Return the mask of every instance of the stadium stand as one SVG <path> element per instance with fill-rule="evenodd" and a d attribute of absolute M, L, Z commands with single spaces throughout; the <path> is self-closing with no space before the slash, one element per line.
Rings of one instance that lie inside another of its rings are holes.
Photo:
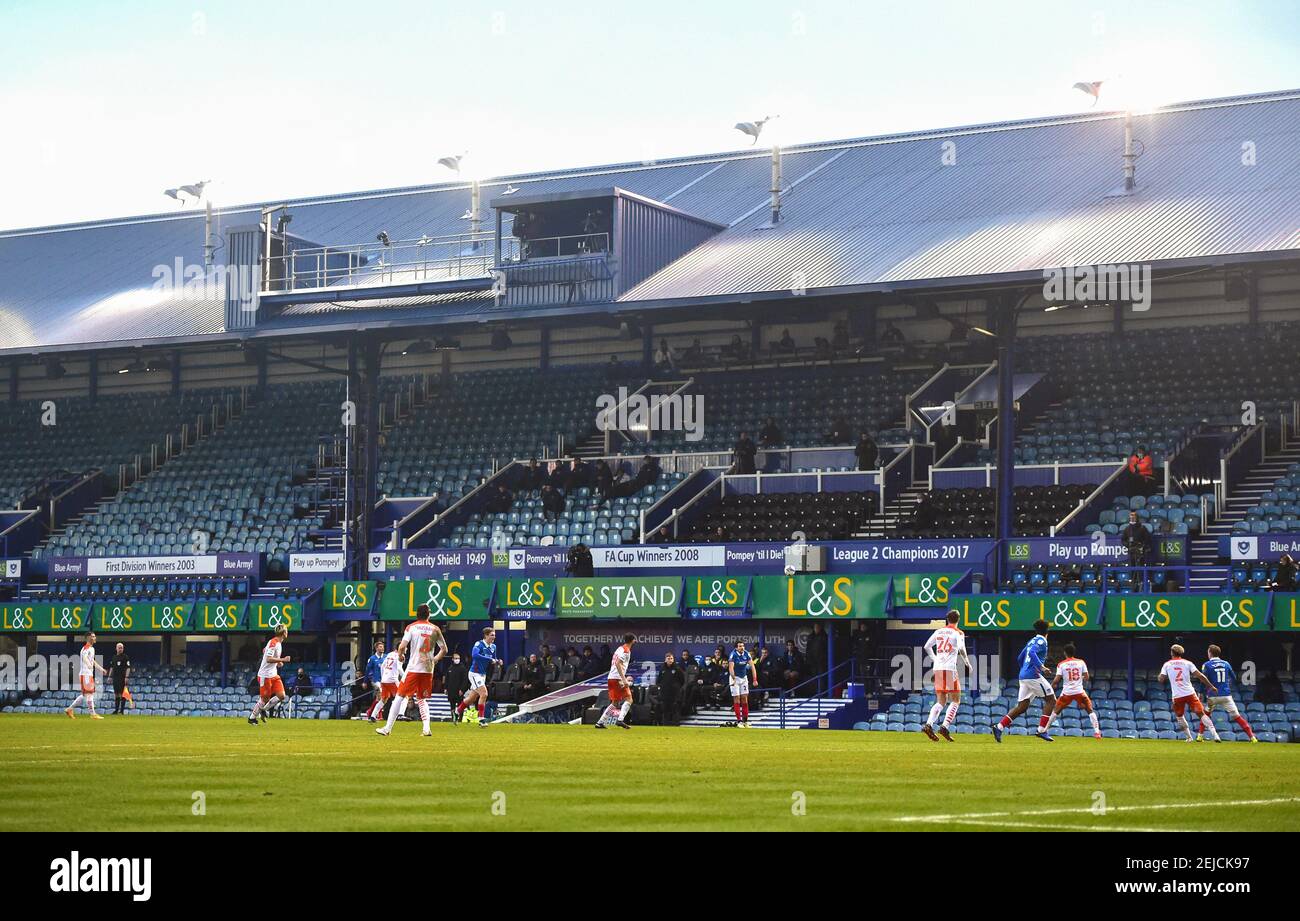
<path fill-rule="evenodd" d="M 334 521 L 331 489 L 317 477 L 322 437 L 339 429 L 342 387 L 334 382 L 276 385 L 239 417 L 119 494 L 103 502 L 34 552 L 34 557 L 191 553 L 197 539 L 210 552 L 265 552 L 280 569 L 287 565 L 288 552 L 315 545 L 314 532 Z"/>
<path fill-rule="evenodd" d="M 923 493 L 909 514 L 900 519 L 895 532 L 898 536 L 913 538 L 970 538 L 987 537 L 993 534 L 996 496 L 993 487 L 971 487 L 929 490 Z M 1064 486 L 1015 486 L 1016 511 L 1014 522 L 1015 533 L 1020 536 L 1043 536 L 1091 492 L 1090 487 L 1079 485 Z"/>
<path fill-rule="evenodd" d="M 164 445 L 169 435 L 179 436 L 184 425 L 193 428 L 200 416 L 210 417 L 215 408 L 221 419 L 240 396 L 238 390 L 225 389 L 186 390 L 179 395 L 138 393 L 105 395 L 93 400 L 85 396 L 53 398 L 54 424 L 42 424 L 46 413 L 45 399 L 0 403 L 0 508 L 19 508 L 33 487 L 44 480 L 61 474 L 79 475 L 96 468 L 112 473 L 113 487 L 117 481 L 117 468 L 150 456 L 151 447 Z"/>
<path fill-rule="evenodd" d="M 789 541 L 794 531 L 804 531 L 808 540 L 844 540 L 857 533 L 878 507 L 878 495 L 873 492 L 823 492 L 819 493 L 790 493 L 725 496 L 717 507 L 710 510 L 680 541 L 699 543 L 725 541 Z"/>

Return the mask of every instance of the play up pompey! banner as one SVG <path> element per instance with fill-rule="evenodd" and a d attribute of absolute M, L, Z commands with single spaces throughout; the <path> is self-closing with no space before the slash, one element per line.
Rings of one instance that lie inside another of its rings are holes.
<path fill-rule="evenodd" d="M 1098 533 L 1092 536 L 1041 538 L 1014 540 L 1007 543 L 1007 559 L 1012 564 L 1128 565 L 1128 553 L 1119 536 Z M 1182 564 L 1186 562 L 1188 550 L 1187 537 L 1179 535 L 1155 535 L 1153 541 L 1153 561 L 1168 564 Z"/>

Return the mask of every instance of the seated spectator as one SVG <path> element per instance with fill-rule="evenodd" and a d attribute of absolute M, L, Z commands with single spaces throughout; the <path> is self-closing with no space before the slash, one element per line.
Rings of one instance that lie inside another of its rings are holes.
<path fill-rule="evenodd" d="M 796 344 L 788 328 L 785 328 L 780 339 L 774 345 L 773 350 L 788 353 L 793 353 L 796 349 Z"/>
<path fill-rule="evenodd" d="M 831 358 L 832 354 L 831 344 L 829 340 L 821 336 L 817 336 L 814 340 L 814 353 L 816 358 L 821 359 Z"/>
<path fill-rule="evenodd" d="M 1145 496 L 1153 495 L 1156 490 L 1153 458 L 1144 445 L 1139 445 L 1127 461 L 1126 468 L 1128 495 L 1132 497 L 1140 495 Z"/>
<path fill-rule="evenodd" d="M 863 471 L 876 469 L 878 461 L 878 447 L 868 432 L 862 431 L 860 435 L 859 441 L 854 450 L 857 461 L 857 469 Z"/>
<path fill-rule="evenodd" d="M 528 491 L 540 490 L 546 481 L 546 473 L 535 457 L 530 459 L 529 463 L 521 475 L 518 488 Z"/>
<path fill-rule="evenodd" d="M 759 683 L 762 688 L 778 688 L 782 686 L 782 675 L 776 660 L 771 656 L 769 647 L 765 645 L 760 647 L 758 659 L 756 665 L 759 677 Z"/>
<path fill-rule="evenodd" d="M 785 652 L 778 659 L 778 665 L 781 670 L 781 687 L 788 689 L 795 688 L 803 679 L 806 667 L 803 656 L 798 651 L 793 640 L 787 640 Z"/>
<path fill-rule="evenodd" d="M 703 361 L 704 356 L 702 344 L 700 338 L 695 338 L 687 349 L 683 357 L 691 363 L 697 364 Z"/>
<path fill-rule="evenodd" d="M 623 377 L 623 367 L 617 354 L 612 354 L 606 366 L 606 376 L 607 382 L 614 383 L 620 381 Z"/>
<path fill-rule="evenodd" d="M 737 333 L 732 338 L 728 346 L 727 352 L 733 358 L 737 360 L 745 360 L 748 356 L 748 347 Z"/>
<path fill-rule="evenodd" d="M 501 514 L 508 513 L 514 504 L 514 494 L 503 484 L 499 484 L 494 493 L 485 501 L 485 508 L 490 513 Z"/>
<path fill-rule="evenodd" d="M 734 458 L 732 472 L 738 474 L 752 474 L 756 472 L 755 461 L 757 447 L 746 431 L 742 431 L 733 448 Z"/>
<path fill-rule="evenodd" d="M 680 722 L 682 694 L 685 683 L 685 675 L 683 669 L 676 662 L 672 651 L 665 654 L 664 663 L 657 676 L 656 683 L 659 688 L 661 709 L 660 720 L 663 725 L 676 725 Z"/>
<path fill-rule="evenodd" d="M 826 443 L 836 445 L 850 443 L 851 438 L 850 429 L 846 421 L 841 417 L 836 417 L 832 424 L 831 429 L 825 437 Z"/>
<path fill-rule="evenodd" d="M 558 671 L 560 664 L 558 660 L 552 653 L 549 644 L 543 643 L 539 649 L 538 658 L 544 670 L 549 671 L 553 669 Z"/>
<path fill-rule="evenodd" d="M 587 645 L 582 650 L 578 672 L 580 679 L 585 680 L 598 676 L 610 666 L 602 664 L 596 656 L 591 646 Z"/>
<path fill-rule="evenodd" d="M 547 478 L 547 482 L 554 490 L 563 490 L 567 482 L 570 472 L 569 466 L 566 461 L 560 460 L 555 463 Z"/>
<path fill-rule="evenodd" d="M 566 495 L 572 494 L 573 490 L 589 486 L 591 482 L 593 472 L 590 465 L 586 463 L 582 457 L 574 457 L 570 463 L 569 473 L 564 487 Z"/>
<path fill-rule="evenodd" d="M 656 544 L 667 544 L 673 542 L 672 534 L 667 526 L 662 526 L 652 534 L 649 543 Z"/>
<path fill-rule="evenodd" d="M 702 684 L 702 700 L 705 706 L 712 708 L 720 708 L 728 704 L 730 693 L 730 680 L 727 654 L 722 646 L 718 646 L 703 667 L 701 676 Z"/>
<path fill-rule="evenodd" d="M 644 457 L 636 475 L 633 480 L 633 492 L 638 492 L 645 488 L 658 482 L 662 473 L 658 460 L 655 456 L 647 454 Z"/>
<path fill-rule="evenodd" d="M 297 696 L 311 696 L 314 692 L 314 687 L 310 677 L 304 668 L 300 667 L 296 673 L 293 689 L 293 693 Z"/>
<path fill-rule="evenodd" d="M 850 346 L 850 337 L 848 323 L 842 320 L 835 323 L 831 343 L 832 347 L 835 352 L 844 352 L 849 350 Z"/>
<path fill-rule="evenodd" d="M 593 479 L 595 493 L 598 498 L 598 507 L 605 505 L 613 495 L 613 486 L 614 482 L 613 475 L 607 462 L 598 460 L 594 465 L 596 470 Z"/>
<path fill-rule="evenodd" d="M 675 361 L 670 348 L 666 339 L 662 339 L 654 357 L 654 363 L 657 370 L 664 372 L 671 372 L 675 370 Z"/>
<path fill-rule="evenodd" d="M 541 494 L 541 501 L 544 517 L 555 521 L 564 513 L 566 506 L 565 496 L 548 483 L 543 488 Z"/>
<path fill-rule="evenodd" d="M 768 417 L 764 425 L 759 434 L 759 445 L 765 448 L 770 448 L 779 446 L 784 443 L 784 436 L 782 431 L 776 423 L 774 417 Z"/>
<path fill-rule="evenodd" d="M 905 340 L 902 332 L 895 326 L 893 322 L 887 322 L 885 328 L 880 335 L 880 341 L 885 344 L 895 345 L 899 345 L 903 344 Z"/>
<path fill-rule="evenodd" d="M 545 675 L 544 670 L 537 654 L 531 654 L 521 670 L 520 702 L 525 702 L 540 696 L 545 690 Z"/>

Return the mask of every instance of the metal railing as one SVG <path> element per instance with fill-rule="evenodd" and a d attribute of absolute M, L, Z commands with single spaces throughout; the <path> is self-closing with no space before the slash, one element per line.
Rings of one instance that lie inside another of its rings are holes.
<path fill-rule="evenodd" d="M 395 240 L 338 246 L 299 247 L 269 259 L 263 280 L 263 294 L 434 281 L 448 281 L 489 276 L 497 259 L 494 234 L 477 233 Z"/>
<path fill-rule="evenodd" d="M 605 232 L 595 232 L 572 235 L 517 238 L 503 238 L 500 264 L 517 263 L 540 259 L 580 256 L 602 255 L 610 252 L 610 234 Z"/>

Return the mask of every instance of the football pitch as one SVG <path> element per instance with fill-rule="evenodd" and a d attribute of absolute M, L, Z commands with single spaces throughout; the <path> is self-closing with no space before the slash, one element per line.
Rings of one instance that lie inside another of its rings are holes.
<path fill-rule="evenodd" d="M 256 728 L 236 719 L 110 717 L 105 720 L 9 714 L 0 717 L 0 831 L 33 830 L 790 830 L 1300 830 L 1300 745 L 1061 739 L 1049 745 L 1031 737 L 1009 737 L 999 746 L 988 736 L 959 736 L 957 742 L 936 744 L 918 734 L 637 727 L 596 731 L 592 727 L 435 724 L 432 737 L 422 738 L 418 724 L 398 723 L 391 738 L 378 737 L 368 722 L 275 720 Z"/>

